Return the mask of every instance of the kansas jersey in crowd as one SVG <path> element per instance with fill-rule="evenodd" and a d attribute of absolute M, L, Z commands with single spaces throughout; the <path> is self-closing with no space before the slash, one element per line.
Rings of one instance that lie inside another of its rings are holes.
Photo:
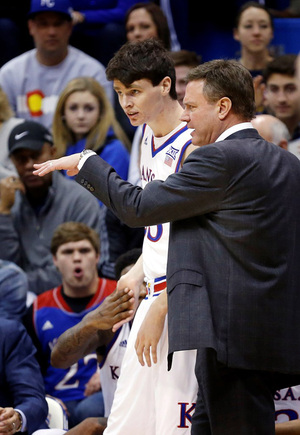
<path fill-rule="evenodd" d="M 84 393 L 86 384 L 97 369 L 97 364 L 96 354 L 89 355 L 79 361 L 68 369 L 57 369 L 51 366 L 50 361 L 51 351 L 59 336 L 68 329 L 79 323 L 86 314 L 100 305 L 103 301 L 105 297 L 112 293 L 116 286 L 116 281 L 99 278 L 99 284 L 95 294 L 84 298 L 74 298 L 68 297 L 64 294 L 61 286 L 43 293 L 35 299 L 26 316 L 25 322 L 29 332 L 33 339 L 38 351 L 38 359 L 41 366 L 44 377 L 46 393 L 54 396 L 65 402 L 72 400 L 81 400 L 85 398 Z"/>

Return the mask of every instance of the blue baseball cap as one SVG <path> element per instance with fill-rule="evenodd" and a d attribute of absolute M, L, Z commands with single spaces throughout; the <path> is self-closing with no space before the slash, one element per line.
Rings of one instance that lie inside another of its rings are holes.
<path fill-rule="evenodd" d="M 71 11 L 72 13 L 72 8 L 70 0 L 31 0 L 31 5 L 30 10 L 28 14 L 28 18 L 31 18 L 38 13 L 47 12 L 56 12 L 65 15 L 70 21 L 72 18 Z"/>

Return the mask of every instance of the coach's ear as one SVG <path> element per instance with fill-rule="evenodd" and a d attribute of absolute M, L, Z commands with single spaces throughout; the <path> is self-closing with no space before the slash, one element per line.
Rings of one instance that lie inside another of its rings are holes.
<path fill-rule="evenodd" d="M 217 103 L 218 115 L 220 120 L 224 120 L 228 115 L 229 114 L 232 107 L 232 103 L 229 97 L 222 97 Z"/>
<path fill-rule="evenodd" d="M 286 150 L 288 150 L 288 141 L 285 139 L 281 139 L 279 143 L 278 142 L 278 146 Z"/>

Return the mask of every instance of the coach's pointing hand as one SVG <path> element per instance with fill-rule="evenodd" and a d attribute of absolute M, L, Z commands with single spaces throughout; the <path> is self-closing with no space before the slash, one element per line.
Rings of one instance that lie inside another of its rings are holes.
<path fill-rule="evenodd" d="M 79 171 L 77 167 L 80 159 L 80 152 L 72 155 L 53 160 L 49 160 L 43 163 L 39 164 L 34 164 L 35 171 L 33 171 L 33 174 L 43 176 L 50 172 L 52 172 L 55 170 L 67 170 L 67 174 L 70 176 L 76 175 Z"/>

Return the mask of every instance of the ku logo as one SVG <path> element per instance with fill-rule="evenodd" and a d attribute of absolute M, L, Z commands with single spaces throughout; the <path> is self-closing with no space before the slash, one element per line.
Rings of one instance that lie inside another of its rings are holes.
<path fill-rule="evenodd" d="M 178 426 L 176 427 L 181 428 L 186 428 L 190 427 L 191 422 L 192 418 L 192 415 L 195 409 L 195 403 L 190 404 L 190 403 L 183 402 L 179 402 L 178 404 L 180 408 L 180 422 Z"/>
<path fill-rule="evenodd" d="M 119 368 L 119 366 L 110 366 L 111 374 L 112 379 L 114 380 L 118 380 L 119 376 L 117 373 L 117 371 Z"/>

